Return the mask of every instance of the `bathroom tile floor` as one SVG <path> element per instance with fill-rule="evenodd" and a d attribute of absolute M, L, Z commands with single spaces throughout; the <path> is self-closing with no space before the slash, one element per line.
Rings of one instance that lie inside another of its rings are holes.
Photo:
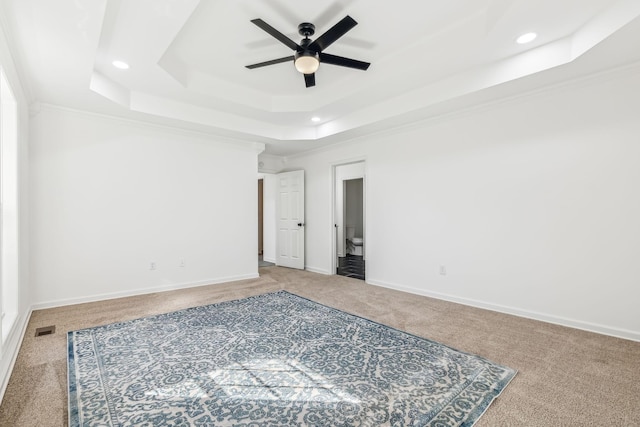
<path fill-rule="evenodd" d="M 365 278 L 365 262 L 362 256 L 347 254 L 347 256 L 338 258 L 338 263 L 337 274 L 340 275 L 362 280 L 366 279 Z"/>

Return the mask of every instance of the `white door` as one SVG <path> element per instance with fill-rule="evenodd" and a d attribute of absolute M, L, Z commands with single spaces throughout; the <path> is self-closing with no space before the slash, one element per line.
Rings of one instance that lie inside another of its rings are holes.
<path fill-rule="evenodd" d="M 277 221 L 278 230 L 276 240 L 277 252 L 276 265 L 304 270 L 304 247 L 305 243 L 304 222 L 304 170 L 282 173 L 277 175 L 278 195 L 276 203 Z"/>

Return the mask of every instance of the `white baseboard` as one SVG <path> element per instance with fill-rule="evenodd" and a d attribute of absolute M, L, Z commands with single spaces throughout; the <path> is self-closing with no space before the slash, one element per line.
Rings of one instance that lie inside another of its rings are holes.
<path fill-rule="evenodd" d="M 0 404 L 2 401 L 12 372 L 22 343 L 27 330 L 28 323 L 33 309 L 28 309 L 22 316 L 18 318 L 12 333 L 4 344 L 2 350 L 2 357 L 0 361 L 0 376 L 1 380 L 0 387 Z"/>
<path fill-rule="evenodd" d="M 263 260 L 267 262 L 270 262 L 275 264 L 276 263 L 276 259 L 274 258 L 263 257 Z"/>
<path fill-rule="evenodd" d="M 308 266 L 306 266 L 305 269 L 307 271 L 320 274 L 326 275 L 330 275 L 333 274 L 329 271 L 324 269 Z"/>
<path fill-rule="evenodd" d="M 199 281 L 173 284 L 139 289 L 128 291 L 98 294 L 84 297 L 57 300 L 39 303 L 32 305 L 32 310 L 36 310 L 98 301 L 120 298 L 124 297 L 183 289 L 208 285 L 211 285 L 250 279 L 260 278 L 256 272 L 251 274 L 225 277 Z"/>
<path fill-rule="evenodd" d="M 367 280 L 366 283 L 373 285 L 419 295 L 452 302 L 516 316 L 545 322 L 601 334 L 624 339 L 640 342 L 640 332 L 633 331 L 594 323 L 576 320 L 523 309 L 495 304 L 477 300 L 469 299 L 441 293 L 410 287 L 387 283 L 374 280 Z"/>

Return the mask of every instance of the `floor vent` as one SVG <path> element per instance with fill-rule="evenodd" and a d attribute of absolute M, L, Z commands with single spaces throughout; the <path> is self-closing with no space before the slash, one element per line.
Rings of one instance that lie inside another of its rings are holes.
<path fill-rule="evenodd" d="M 53 326 L 49 326 L 38 328 L 36 329 L 35 333 L 35 337 L 37 337 L 54 334 L 55 332 L 55 325 L 51 325 Z"/>

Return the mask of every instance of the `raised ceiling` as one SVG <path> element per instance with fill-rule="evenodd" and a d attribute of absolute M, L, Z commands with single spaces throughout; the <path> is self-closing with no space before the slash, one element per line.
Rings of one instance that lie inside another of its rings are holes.
<path fill-rule="evenodd" d="M 359 136 L 378 128 L 418 120 L 500 96 L 520 92 L 640 60 L 640 0 L 504 0 L 392 1 L 350 0 L 330 2 L 302 2 L 295 0 L 2 0 L 3 25 L 9 28 L 20 68 L 26 73 L 31 101 L 127 117 L 211 133 L 243 141 L 265 142 L 267 154 L 290 155 Z M 249 21 L 259 17 L 298 43 L 297 27 L 302 21 L 315 23 L 317 37 L 348 14 L 360 23 L 325 51 L 373 63 L 367 72 L 322 64 L 316 75 L 316 87 L 305 88 L 303 78 L 289 62 L 249 71 L 245 65 L 290 55 L 290 50 Z M 531 30 L 539 34 L 535 41 L 526 45 L 515 44 L 516 37 Z M 123 60 L 131 65 L 127 71 L 113 67 L 112 60 Z"/>

